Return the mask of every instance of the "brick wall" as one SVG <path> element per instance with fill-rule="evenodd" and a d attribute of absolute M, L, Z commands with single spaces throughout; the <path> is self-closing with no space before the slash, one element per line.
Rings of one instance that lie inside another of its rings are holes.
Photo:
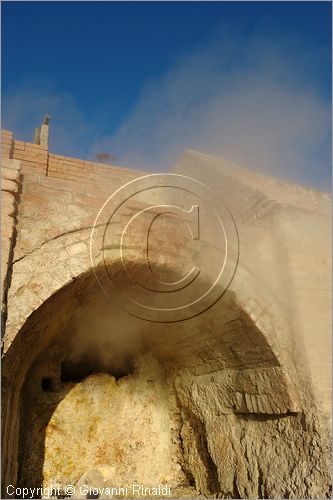
<path fill-rule="evenodd" d="M 12 157 L 13 147 L 13 134 L 11 131 L 3 130 L 1 134 L 1 154 L 2 158 L 10 158 Z"/>
<path fill-rule="evenodd" d="M 102 164 L 71 157 L 68 157 L 50 153 L 49 155 L 48 176 L 72 180 L 87 180 L 91 179 L 95 180 L 102 179 L 113 179 L 121 177 L 123 180 L 126 176 L 130 177 L 137 176 L 137 171 L 118 166 Z"/>
<path fill-rule="evenodd" d="M 12 157 L 22 162 L 22 169 L 23 171 L 28 167 L 32 168 L 41 174 L 47 175 L 48 151 L 46 146 L 20 141 L 14 140 L 13 150 Z"/>
<path fill-rule="evenodd" d="M 13 139 L 13 135 L 12 131 L 2 130 L 2 158 L 10 158 L 20 160 L 22 165 L 22 173 L 28 172 L 62 179 L 78 181 L 86 181 L 93 180 L 98 183 L 103 183 L 105 179 L 113 180 L 118 179 L 124 181 L 137 177 L 137 171 L 113 165 L 108 165 L 94 162 L 72 157 L 67 157 L 59 154 L 49 153 L 47 146 L 40 145 Z"/>

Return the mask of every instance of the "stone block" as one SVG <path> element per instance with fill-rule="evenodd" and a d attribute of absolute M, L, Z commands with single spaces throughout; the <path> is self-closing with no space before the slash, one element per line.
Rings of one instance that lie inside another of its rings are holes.
<path fill-rule="evenodd" d="M 1 206 L 2 214 L 4 215 L 13 216 L 15 212 L 15 197 L 10 193 L 2 190 L 1 195 Z"/>
<path fill-rule="evenodd" d="M 10 192 L 14 194 L 17 193 L 18 189 L 18 184 L 14 180 L 6 179 L 6 178 L 1 180 L 1 190 Z"/>

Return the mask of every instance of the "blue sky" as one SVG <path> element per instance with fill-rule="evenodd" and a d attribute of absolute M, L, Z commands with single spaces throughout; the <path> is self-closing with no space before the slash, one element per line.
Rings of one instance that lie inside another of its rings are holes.
<path fill-rule="evenodd" d="M 331 157 L 331 4 L 327 2 L 6 2 L 2 2 L 2 126 L 13 130 L 18 139 L 32 140 L 34 128 L 46 112 L 51 114 L 51 151 L 79 157 L 92 158 L 100 151 L 116 155 L 118 163 L 156 170 L 167 170 L 184 149 L 189 148 L 223 156 L 246 167 L 327 190 L 330 183 Z"/>

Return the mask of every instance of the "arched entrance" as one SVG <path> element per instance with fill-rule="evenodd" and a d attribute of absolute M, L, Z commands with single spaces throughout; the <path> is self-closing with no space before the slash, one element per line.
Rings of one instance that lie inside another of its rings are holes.
<path fill-rule="evenodd" d="M 222 495 L 233 498 L 251 495 L 267 472 L 262 472 L 255 478 L 248 478 L 246 453 L 253 443 L 268 443 L 279 425 L 296 411 L 284 369 L 265 335 L 237 302 L 234 292 L 229 290 L 221 301 L 204 314 L 187 321 L 174 324 L 151 323 L 129 316 L 103 294 L 92 272 L 88 271 L 58 291 L 31 314 L 12 344 L 3 362 L 4 414 L 3 450 L 5 459 L 4 484 L 34 487 L 62 487 L 66 484 L 80 485 L 88 478 L 98 486 L 108 484 L 117 487 L 138 483 L 146 486 L 169 485 L 172 497 Z M 251 428 L 249 443 L 243 435 Z M 261 486 L 259 498 L 268 493 Z M 255 455 L 263 453 L 262 447 L 258 446 Z"/>

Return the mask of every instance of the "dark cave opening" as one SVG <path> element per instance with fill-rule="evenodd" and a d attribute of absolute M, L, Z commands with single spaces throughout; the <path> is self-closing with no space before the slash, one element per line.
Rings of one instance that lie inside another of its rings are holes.
<path fill-rule="evenodd" d="M 54 390 L 54 380 L 50 377 L 43 377 L 41 381 L 41 387 L 44 392 L 53 392 Z"/>
<path fill-rule="evenodd" d="M 113 376 L 117 380 L 123 377 L 125 377 L 134 373 L 134 363 L 130 360 L 122 361 L 122 363 L 110 365 L 101 364 L 100 360 L 96 358 L 86 356 L 78 360 L 66 359 L 61 363 L 61 373 L 60 377 L 62 382 L 79 382 L 94 373 L 106 373 Z"/>

